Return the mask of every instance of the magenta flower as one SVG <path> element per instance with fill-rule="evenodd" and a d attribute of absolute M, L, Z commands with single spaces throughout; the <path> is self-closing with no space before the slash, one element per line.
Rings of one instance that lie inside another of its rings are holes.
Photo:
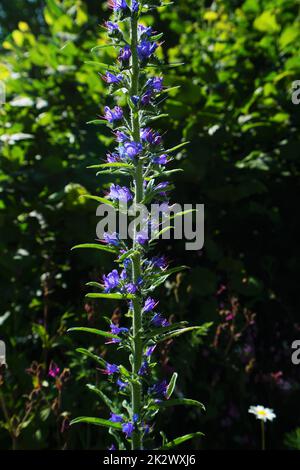
<path fill-rule="evenodd" d="M 48 375 L 53 378 L 55 378 L 59 375 L 60 371 L 60 369 L 57 364 L 53 361 L 51 361 L 49 367 Z"/>

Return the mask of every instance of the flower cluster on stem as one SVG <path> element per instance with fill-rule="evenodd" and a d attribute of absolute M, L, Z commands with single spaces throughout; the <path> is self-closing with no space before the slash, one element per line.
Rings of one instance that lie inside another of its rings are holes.
<path fill-rule="evenodd" d="M 116 254 L 118 268 L 103 276 L 102 283 L 90 283 L 101 289 L 100 293 L 89 293 L 86 297 L 120 299 L 126 301 L 131 324 L 127 327 L 111 322 L 109 332 L 84 328 L 73 328 L 106 336 L 111 347 L 123 348 L 128 351 L 130 367 L 106 362 L 102 358 L 94 356 L 101 365 L 101 371 L 117 386 L 122 402 L 117 410 L 111 400 L 105 399 L 106 404 L 111 404 L 111 414 L 109 420 L 81 417 L 72 422 L 84 421 L 107 426 L 116 438 L 119 448 L 142 449 L 153 445 L 152 435 L 155 417 L 165 401 L 169 400 L 174 390 L 177 376 L 175 372 L 170 380 L 156 380 L 153 372 L 155 365 L 153 357 L 157 344 L 186 330 L 184 322 L 171 325 L 162 313 L 158 311 L 158 301 L 152 297 L 152 291 L 166 280 L 178 268 L 168 269 L 168 262 L 164 256 L 150 256 L 150 220 L 146 219 L 141 226 L 135 226 L 133 240 L 123 240 L 118 233 L 105 233 L 97 248 L 102 248 Z M 108 0 L 113 15 L 105 24 L 110 46 L 115 48 L 117 55 L 117 64 L 109 67 L 101 76 L 109 87 L 109 93 L 116 98 L 114 104 L 104 107 L 103 119 L 115 135 L 116 146 L 106 157 L 106 162 L 99 165 L 99 173 L 109 170 L 110 174 L 125 177 L 129 182 L 127 186 L 112 183 L 105 201 L 119 209 L 123 203 L 137 205 L 155 202 L 168 205 L 171 186 L 165 179 L 169 172 L 167 166 L 173 159 L 164 149 L 161 135 L 151 125 L 159 116 L 158 103 L 167 91 L 161 74 L 157 72 L 160 63 L 155 53 L 161 45 L 159 41 L 162 36 L 143 23 L 142 15 L 163 3 L 157 0 Z M 194 401 L 193 405 L 202 406 L 199 402 Z M 89 352 L 80 350 L 90 356 Z"/>

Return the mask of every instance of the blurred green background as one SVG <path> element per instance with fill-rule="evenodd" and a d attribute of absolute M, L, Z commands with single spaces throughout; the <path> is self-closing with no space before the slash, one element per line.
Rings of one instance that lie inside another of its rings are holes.
<path fill-rule="evenodd" d="M 299 368 L 291 363 L 291 342 L 299 337 L 299 229 L 298 214 L 300 134 L 299 130 L 300 108 L 291 101 L 292 82 L 300 78 L 300 31 L 299 2 L 295 0 L 176 0 L 175 4 L 146 21 L 165 33 L 164 60 L 185 63 L 180 68 L 167 70 L 166 85 L 181 85 L 163 106 L 170 118 L 160 122 L 160 129 L 167 132 L 166 147 L 174 146 L 181 138 L 191 142 L 184 152 L 177 154 L 176 163 L 185 170 L 175 178 L 174 203 L 205 203 L 205 246 L 201 252 L 185 252 L 183 241 L 162 242 L 157 253 L 165 253 L 173 264 L 187 264 L 192 268 L 168 282 L 161 291 L 161 308 L 168 317 L 197 324 L 213 322 L 204 335 L 194 334 L 163 346 L 157 355 L 166 374 L 175 369 L 181 374 L 176 392 L 199 400 L 206 404 L 206 413 L 183 409 L 163 412 L 157 424 L 170 438 L 200 429 L 206 436 L 189 448 L 212 449 L 259 449 L 259 423 L 248 412 L 249 406 L 259 404 L 273 408 L 278 418 L 267 428 L 267 447 L 272 448 L 300 448 Z M 65 335 L 66 329 L 77 324 L 104 327 L 103 316 L 121 315 L 121 305 L 113 313 L 111 303 L 84 303 L 85 281 L 97 278 L 112 267 L 110 255 L 70 252 L 73 244 L 95 240 L 95 204 L 78 197 L 85 193 L 99 194 L 110 182 L 106 177 L 97 178 L 86 166 L 100 162 L 112 141 L 110 132 L 85 123 L 101 114 L 107 98 L 97 67 L 86 62 L 93 59 L 89 49 L 106 41 L 102 26 L 109 14 L 105 0 L 2 0 L 0 8 L 0 80 L 6 87 L 6 103 L 0 107 L 0 142 L 1 156 L 0 179 L 0 338 L 6 342 L 8 367 L 0 376 L 0 449 L 104 449 L 112 442 L 104 430 L 82 425 L 68 428 L 69 418 L 81 415 L 109 416 L 104 404 L 96 403 L 84 384 L 98 382 L 111 391 L 93 364 L 75 353 L 76 345 L 90 346 L 110 359 L 113 353 L 105 345 Z M 51 359 L 55 362 L 64 374 L 57 382 L 47 375 Z M 114 61 L 110 48 L 97 52 L 100 63 Z"/>

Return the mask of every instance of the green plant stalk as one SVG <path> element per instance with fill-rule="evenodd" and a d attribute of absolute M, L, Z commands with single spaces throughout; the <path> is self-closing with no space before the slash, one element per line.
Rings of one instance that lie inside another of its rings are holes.
<path fill-rule="evenodd" d="M 138 380 L 132 383 L 132 415 L 136 414 L 141 417 L 142 395 L 142 386 L 138 379 L 138 375 L 142 362 L 143 347 L 141 334 L 142 324 L 142 306 L 140 297 L 133 300 L 133 352 L 132 369 L 133 377 Z M 139 87 L 139 81 L 140 69 L 137 51 L 138 37 L 138 15 L 134 13 L 131 19 L 131 49 L 132 53 L 131 62 L 131 96 L 138 95 Z M 134 181 L 135 189 L 135 204 L 141 203 L 143 199 L 143 168 L 142 163 L 139 159 L 136 166 Z M 139 111 L 131 109 L 131 115 L 132 137 L 135 142 L 140 142 L 140 118 Z M 141 257 L 138 253 L 133 260 L 133 283 L 137 283 L 141 274 Z M 132 450 L 138 450 L 143 448 L 142 439 L 142 435 L 140 429 L 135 429 L 132 438 Z M 137 246 L 136 238 L 134 235 L 133 248 Z"/>
<path fill-rule="evenodd" d="M 261 429 L 262 445 L 262 450 L 265 450 L 266 449 L 265 440 L 265 424 L 263 420 L 261 420 Z"/>

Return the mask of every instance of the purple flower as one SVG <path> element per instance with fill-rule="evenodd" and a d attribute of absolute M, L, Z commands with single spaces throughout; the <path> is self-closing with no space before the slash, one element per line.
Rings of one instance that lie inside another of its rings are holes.
<path fill-rule="evenodd" d="M 59 375 L 60 371 L 60 369 L 57 364 L 53 361 L 51 361 L 49 367 L 48 375 L 53 378 L 55 378 Z"/>
<path fill-rule="evenodd" d="M 126 45 L 120 51 L 118 59 L 121 61 L 125 61 L 124 62 L 129 60 L 131 56 L 131 51 L 130 46 Z"/>
<path fill-rule="evenodd" d="M 169 186 L 169 182 L 162 182 L 158 184 L 155 188 L 156 191 L 159 191 L 168 187 Z"/>
<path fill-rule="evenodd" d="M 128 328 L 122 327 L 120 328 L 119 326 L 112 323 L 111 325 L 110 323 L 111 333 L 117 335 L 121 333 L 127 333 L 129 331 Z"/>
<path fill-rule="evenodd" d="M 154 131 L 150 128 L 146 128 L 141 130 L 141 139 L 152 145 L 159 145 L 161 142 L 161 137 L 158 133 Z"/>
<path fill-rule="evenodd" d="M 125 422 L 122 426 L 122 430 L 125 434 L 127 439 L 128 438 L 131 437 L 132 434 L 134 430 L 134 424 L 130 422 L 126 423 Z"/>
<path fill-rule="evenodd" d="M 112 422 L 118 423 L 119 422 L 123 422 L 123 418 L 121 416 L 114 413 L 111 413 L 109 421 L 110 420 Z"/>
<path fill-rule="evenodd" d="M 137 12 L 139 8 L 139 2 L 136 0 L 132 0 L 132 10 L 133 12 Z"/>
<path fill-rule="evenodd" d="M 112 8 L 113 8 L 114 11 L 117 11 L 122 9 L 126 9 L 128 6 L 126 2 L 126 0 L 108 0 L 109 7 Z"/>
<path fill-rule="evenodd" d="M 107 375 L 113 375 L 114 373 L 118 373 L 119 371 L 119 367 L 117 365 L 113 364 L 106 363 L 106 369 L 103 370 L 103 373 Z"/>
<path fill-rule="evenodd" d="M 107 21 L 105 24 L 106 27 L 109 33 L 119 32 L 119 30 L 120 32 L 119 27 L 117 23 L 110 22 L 112 21 Z"/>
<path fill-rule="evenodd" d="M 160 313 L 156 313 L 153 317 L 151 321 L 152 324 L 157 327 L 165 327 L 170 325 L 170 324 Z"/>
<path fill-rule="evenodd" d="M 168 264 L 166 258 L 163 256 L 160 257 L 156 256 L 152 258 L 151 262 L 153 266 L 158 268 L 163 269 L 167 268 Z"/>
<path fill-rule="evenodd" d="M 142 363 L 142 364 L 138 372 L 139 375 L 142 376 L 147 374 L 149 370 L 148 362 L 145 359 Z"/>
<path fill-rule="evenodd" d="M 149 312 L 153 310 L 157 304 L 157 302 L 152 298 L 150 297 L 146 299 L 143 309 L 144 312 Z"/>
<path fill-rule="evenodd" d="M 129 283 L 126 285 L 126 289 L 127 293 L 131 294 L 135 294 L 137 291 L 137 286 L 133 283 Z"/>
<path fill-rule="evenodd" d="M 123 154 L 127 157 L 132 159 L 138 155 L 143 149 L 141 143 L 132 141 L 126 141 L 123 148 L 120 152 L 122 156 Z"/>
<path fill-rule="evenodd" d="M 108 450 L 113 451 L 117 450 L 116 449 L 116 447 L 113 443 L 108 449 Z"/>
<path fill-rule="evenodd" d="M 109 72 L 106 72 L 106 75 L 102 77 L 106 83 L 111 84 L 120 84 L 123 79 L 123 78 L 122 74 L 115 75 Z"/>
<path fill-rule="evenodd" d="M 168 386 L 166 380 L 161 381 L 163 382 L 159 382 L 155 384 L 151 387 L 149 387 L 148 392 L 148 393 L 157 397 L 165 397 L 167 392 L 167 388 Z"/>
<path fill-rule="evenodd" d="M 123 390 L 127 388 L 128 384 L 128 383 L 125 382 L 120 379 L 118 379 L 117 382 L 116 382 L 120 390 Z"/>
<path fill-rule="evenodd" d="M 107 275 L 103 275 L 104 286 L 105 288 L 105 292 L 109 292 L 113 289 L 119 286 L 120 278 L 117 270 L 115 269 Z"/>
<path fill-rule="evenodd" d="M 141 98 L 141 102 L 143 106 L 147 106 L 150 102 L 152 97 L 152 93 L 151 91 L 147 91 Z"/>
<path fill-rule="evenodd" d="M 114 121 L 121 120 L 123 117 L 123 111 L 121 107 L 117 106 L 116 106 L 112 109 L 110 109 L 107 105 L 104 109 L 105 113 L 104 117 L 108 122 L 113 123 Z"/>
<path fill-rule="evenodd" d="M 147 81 L 146 85 L 150 90 L 159 92 L 163 90 L 163 78 L 161 77 L 152 77 Z"/>
<path fill-rule="evenodd" d="M 126 269 L 123 269 L 121 272 L 121 273 L 120 277 L 122 281 L 126 281 L 128 276 L 127 275 Z"/>
<path fill-rule="evenodd" d="M 110 188 L 110 193 L 109 191 L 108 197 L 113 200 L 118 200 L 122 202 L 127 202 L 133 198 L 133 197 L 130 191 L 126 186 L 122 187 L 118 185 L 112 184 Z"/>
<path fill-rule="evenodd" d="M 116 153 L 109 153 L 106 155 L 106 159 L 108 163 L 114 163 L 119 161 L 120 159 L 119 155 Z"/>
<path fill-rule="evenodd" d="M 139 96 L 133 95 L 135 96 L 131 96 L 131 100 L 135 106 L 137 106 L 140 100 Z"/>
<path fill-rule="evenodd" d="M 147 27 L 141 24 L 139 24 L 138 27 L 138 32 L 141 38 L 144 35 L 149 37 L 150 36 L 151 36 L 153 31 L 151 26 L 149 27 Z"/>
<path fill-rule="evenodd" d="M 143 244 L 147 243 L 148 239 L 148 234 L 144 232 L 140 232 L 136 235 L 136 239 L 137 243 L 139 243 L 141 245 L 145 245 Z"/>
<path fill-rule="evenodd" d="M 114 246 L 119 246 L 120 244 L 120 242 L 119 235 L 115 232 L 111 234 L 107 232 L 106 231 L 103 235 L 103 240 L 104 238 L 105 242 Z"/>
<path fill-rule="evenodd" d="M 153 157 L 152 161 L 154 161 L 152 162 L 156 164 L 160 164 L 164 165 L 166 164 L 171 160 L 168 160 L 168 155 L 164 154 L 161 155 L 157 157 Z"/>
<path fill-rule="evenodd" d="M 145 60 L 149 58 L 154 53 L 158 46 L 158 44 L 154 42 L 150 42 L 146 40 L 142 40 L 138 46 L 137 45 L 137 49 L 138 55 L 140 60 Z"/>
<path fill-rule="evenodd" d="M 156 347 L 156 345 L 152 345 L 154 346 L 149 346 L 146 351 L 145 355 L 147 356 L 145 357 L 150 357 L 154 351 Z"/>
<path fill-rule="evenodd" d="M 124 142 L 129 139 L 128 135 L 125 133 L 121 131 L 116 131 L 115 133 L 117 142 L 121 143 Z"/>

